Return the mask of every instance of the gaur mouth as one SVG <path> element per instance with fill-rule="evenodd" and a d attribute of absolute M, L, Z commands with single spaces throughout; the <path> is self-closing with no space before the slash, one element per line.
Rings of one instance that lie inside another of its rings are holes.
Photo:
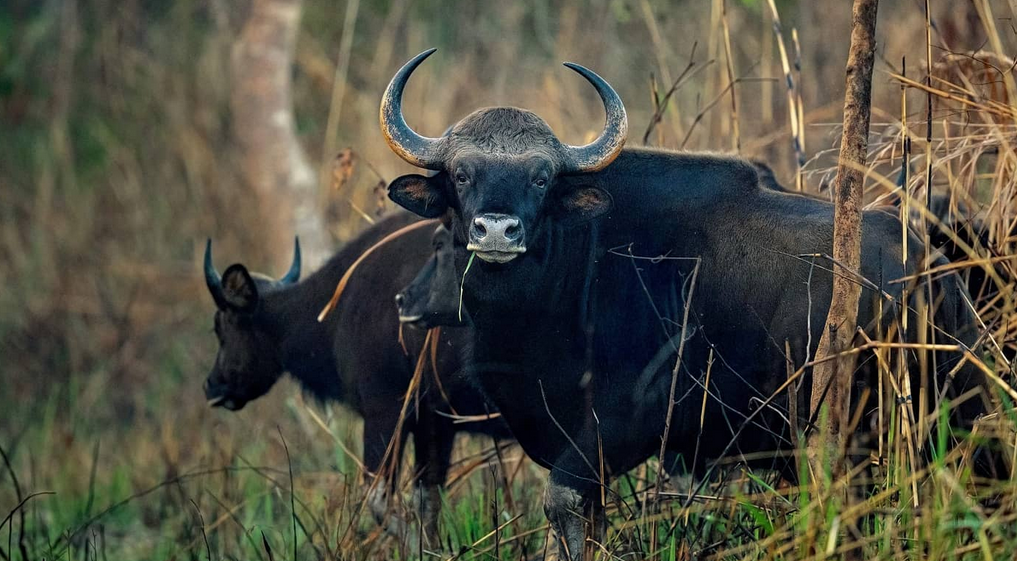
<path fill-rule="evenodd" d="M 514 249 L 510 251 L 482 251 L 476 246 L 472 244 L 467 246 L 467 251 L 474 251 L 477 257 L 486 262 L 502 264 L 510 262 L 521 254 L 525 252 L 525 248 Z"/>
<path fill-rule="evenodd" d="M 411 315 L 413 316 L 400 315 L 399 318 L 400 323 L 407 324 L 414 324 L 420 321 L 424 317 L 421 315 Z"/>

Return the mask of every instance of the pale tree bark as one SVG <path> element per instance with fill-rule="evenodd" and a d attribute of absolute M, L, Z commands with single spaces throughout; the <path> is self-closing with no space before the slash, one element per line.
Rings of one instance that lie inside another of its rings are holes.
<path fill-rule="evenodd" d="M 316 267 L 327 255 L 330 244 L 329 237 L 318 203 L 316 176 L 296 135 L 292 105 L 291 78 L 302 0 L 252 0 L 250 12 L 233 46 L 231 65 L 232 78 L 231 105 L 234 138 L 239 150 L 245 183 L 256 195 L 260 209 L 260 237 L 274 255 L 287 262 L 293 235 L 299 235 L 304 255 L 305 270 Z"/>
<path fill-rule="evenodd" d="M 837 175 L 834 182 L 835 214 L 833 249 L 834 268 L 832 300 L 816 357 L 817 362 L 851 348 L 856 328 L 861 287 L 855 277 L 860 268 L 861 246 L 861 204 L 870 117 L 872 75 L 875 50 L 875 31 L 878 0 L 854 0 L 850 49 L 848 55 L 842 136 Z M 826 419 L 809 435 L 807 455 L 813 476 L 818 477 L 823 474 L 828 462 L 832 462 L 835 477 L 843 467 L 840 457 L 848 422 L 851 377 L 856 361 L 856 354 L 850 354 L 821 363 L 814 368 L 810 411 L 814 419 Z M 828 414 L 822 418 L 818 412 L 824 402 L 828 407 Z"/>

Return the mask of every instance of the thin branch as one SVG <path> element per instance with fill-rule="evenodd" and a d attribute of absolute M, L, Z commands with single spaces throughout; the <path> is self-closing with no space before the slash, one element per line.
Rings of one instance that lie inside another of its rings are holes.
<path fill-rule="evenodd" d="M 655 111 L 651 117 L 642 139 L 644 145 L 648 143 L 648 140 L 654 129 L 661 121 L 671 98 L 684 83 L 696 73 L 712 64 L 713 60 L 709 61 L 698 67 L 694 59 L 698 42 L 693 44 L 689 58 L 689 62 L 685 68 L 674 81 L 663 97 L 658 99 L 654 96 Z"/>
<path fill-rule="evenodd" d="M 680 340 L 675 364 L 672 373 L 667 411 L 665 419 L 665 426 L 658 457 L 659 458 L 653 502 L 656 506 L 659 502 L 659 495 L 661 487 L 663 464 L 668 441 L 675 402 L 675 396 L 678 378 L 682 363 L 683 354 L 687 338 L 687 332 L 692 299 L 694 294 L 701 261 L 697 259 L 696 264 L 692 272 L 689 291 L 686 300 L 683 315 L 683 320 Z M 705 406 L 705 388 L 704 390 L 704 408 Z"/>

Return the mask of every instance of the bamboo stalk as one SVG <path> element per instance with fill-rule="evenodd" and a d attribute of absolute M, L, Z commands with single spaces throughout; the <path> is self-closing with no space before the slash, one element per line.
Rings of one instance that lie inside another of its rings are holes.
<path fill-rule="evenodd" d="M 794 49 L 795 87 L 795 103 L 796 119 L 798 127 L 796 138 L 797 145 L 796 158 L 797 163 L 796 188 L 800 192 L 805 190 L 803 171 L 807 159 L 806 154 L 805 120 L 803 95 L 802 91 L 803 87 L 801 72 L 801 49 L 798 37 L 797 28 L 792 28 L 792 44 Z"/>
<path fill-rule="evenodd" d="M 800 178 L 802 172 L 800 162 L 804 161 L 801 140 L 798 135 L 800 129 L 798 121 L 798 112 L 795 108 L 795 83 L 792 74 L 787 51 L 782 34 L 782 28 L 779 16 L 774 0 L 767 0 L 773 19 L 773 32 L 776 38 L 782 69 L 784 73 L 787 90 L 787 99 L 789 122 L 796 162 L 796 186 L 800 186 L 802 182 Z"/>

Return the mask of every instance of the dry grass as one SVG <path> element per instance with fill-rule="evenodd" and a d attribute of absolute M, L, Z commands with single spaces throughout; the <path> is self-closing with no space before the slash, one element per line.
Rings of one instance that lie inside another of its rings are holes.
<path fill-rule="evenodd" d="M 51 3 L 16 0 L 0 5 L 0 287 L 1 445 L 8 460 L 0 470 L 0 524 L 0 559 L 275 559 L 298 558 L 381 559 L 416 557 L 414 549 L 378 532 L 362 509 L 365 490 L 356 459 L 360 423 L 344 410 L 305 404 L 289 382 L 235 415 L 207 409 L 199 389 L 216 345 L 210 331 L 211 306 L 198 275 L 200 242 L 211 234 L 221 254 L 276 273 L 290 257 L 269 253 L 257 225 L 273 205 L 247 196 L 230 139 L 228 56 L 243 11 L 222 0 L 158 3 L 103 0 Z M 390 154 L 377 130 L 377 99 L 395 66 L 428 46 L 442 49 L 414 78 L 405 101 L 411 125 L 435 135 L 470 108 L 507 103 L 535 109 L 570 143 L 595 135 L 602 117 L 594 93 L 558 65 L 561 60 L 577 60 L 611 80 L 626 101 L 635 131 L 660 118 L 647 138 L 657 145 L 728 150 L 738 139 L 743 155 L 765 159 L 791 185 L 798 164 L 791 132 L 808 148 L 804 188 L 821 194 L 836 128 L 822 123 L 839 121 L 848 17 L 840 2 L 684 2 L 675 7 L 652 1 L 452 3 L 373 2 L 360 4 L 348 44 L 349 66 L 337 73 L 346 10 L 322 0 L 308 0 L 297 55 L 295 109 L 305 146 L 318 163 L 334 158 L 323 146 L 353 146 L 356 158 L 339 191 L 323 186 L 322 199 L 339 242 L 359 231 L 380 207 L 377 184 L 409 169 Z M 657 471 L 655 460 L 617 482 L 609 507 L 612 523 L 602 558 L 821 559 L 858 545 L 872 559 L 1011 559 L 1017 550 L 1016 495 L 1011 482 L 984 484 L 971 478 L 967 442 L 953 443 L 924 423 L 910 443 L 935 450 L 933 464 L 912 466 L 901 438 L 886 442 L 886 463 L 827 486 L 788 488 L 763 475 L 733 470 L 696 490 L 665 493 L 657 515 L 644 508 Z M 924 157 L 929 147 L 934 193 L 950 193 L 987 224 L 987 245 L 973 248 L 965 268 L 988 267 L 1003 295 L 976 303 L 988 334 L 984 365 L 1001 380 L 1012 381 L 1003 352 L 1017 332 L 1012 293 L 1017 151 L 1010 58 L 1017 41 L 1006 1 L 933 1 L 934 32 L 933 67 L 933 141 L 925 144 L 925 83 L 914 69 L 926 57 L 924 16 L 916 3 L 884 3 L 878 28 L 881 53 L 888 61 L 908 56 L 914 168 L 908 187 L 919 208 L 927 183 Z M 472 558 L 539 556 L 548 538 L 539 499 L 543 473 L 511 448 L 498 461 L 488 441 L 462 441 L 443 520 L 443 557 Z M 885 60 L 877 69 L 870 185 L 873 205 L 892 188 L 900 165 L 899 68 Z M 770 4 L 779 12 L 785 43 L 797 29 L 801 71 L 786 65 L 798 86 L 786 96 L 774 50 Z M 859 486 L 874 474 L 876 494 L 849 504 L 840 503 L 837 485 Z M 1016 420 L 1008 407 L 990 428 L 1012 445 Z M 342 76 L 342 112 L 328 125 L 337 76 Z M 663 100 L 697 44 L 695 66 Z M 885 416 L 898 435 L 906 424 L 895 406 Z M 656 96 L 647 99 L 649 76 L 657 76 Z"/>

